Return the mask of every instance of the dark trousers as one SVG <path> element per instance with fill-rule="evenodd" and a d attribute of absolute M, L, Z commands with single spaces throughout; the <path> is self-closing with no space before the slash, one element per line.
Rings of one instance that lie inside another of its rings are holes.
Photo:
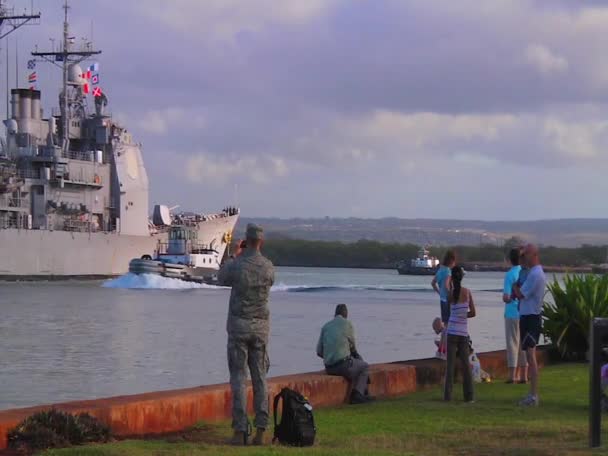
<path fill-rule="evenodd" d="M 470 351 L 467 337 L 448 334 L 447 339 L 447 362 L 444 395 L 444 400 L 449 401 L 452 399 L 452 392 L 454 380 L 456 355 L 460 359 L 463 382 L 463 393 L 465 402 L 473 400 L 474 393 L 473 386 L 473 382 L 469 360 Z"/>
<path fill-rule="evenodd" d="M 368 364 L 363 360 L 354 358 L 350 358 L 334 366 L 326 367 L 326 372 L 328 375 L 341 376 L 351 381 L 352 385 L 352 389 L 358 391 L 360 394 L 365 395 L 369 376 L 368 369 Z"/>

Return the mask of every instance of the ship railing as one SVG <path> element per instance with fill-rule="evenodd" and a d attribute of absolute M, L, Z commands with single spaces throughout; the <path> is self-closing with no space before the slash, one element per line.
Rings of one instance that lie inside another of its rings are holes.
<path fill-rule="evenodd" d="M 186 249 L 188 253 L 204 253 L 215 252 L 216 250 L 211 248 L 208 244 L 196 243 L 188 243 Z M 158 243 L 157 251 L 159 255 L 166 254 L 168 249 L 169 243 L 160 241 Z"/>
<path fill-rule="evenodd" d="M 90 151 L 62 151 L 62 157 L 65 158 L 78 160 L 83 161 L 94 162 L 96 159 L 96 155 Z"/>
<path fill-rule="evenodd" d="M 0 218 L 0 229 L 15 229 L 20 228 L 18 219 L 10 218 Z"/>
<path fill-rule="evenodd" d="M 29 204 L 29 200 L 25 198 L 15 197 L 9 194 L 4 195 L 0 195 L 0 210 L 2 207 L 15 208 L 27 208 Z"/>
<path fill-rule="evenodd" d="M 61 109 L 57 107 L 52 107 L 51 110 L 51 116 L 54 117 L 61 117 Z M 112 113 L 106 107 L 103 112 L 103 116 L 106 117 L 112 118 Z"/>
<path fill-rule="evenodd" d="M 21 178 L 38 179 L 40 178 L 40 172 L 37 170 L 31 169 L 27 168 L 29 169 L 17 169 L 16 171 L 16 175 Z"/>
<path fill-rule="evenodd" d="M 87 232 L 97 232 L 98 230 L 96 226 L 91 222 L 87 220 L 78 220 L 70 219 L 64 221 L 63 229 L 66 231 Z"/>

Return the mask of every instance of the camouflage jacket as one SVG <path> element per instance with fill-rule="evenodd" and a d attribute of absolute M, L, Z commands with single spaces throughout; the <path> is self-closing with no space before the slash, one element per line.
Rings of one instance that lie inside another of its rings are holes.
<path fill-rule="evenodd" d="M 227 261 L 219 271 L 218 278 L 220 285 L 232 287 L 230 298 L 227 325 L 228 334 L 256 334 L 267 337 L 269 332 L 269 315 L 268 300 L 270 289 L 274 282 L 274 268 L 271 262 L 257 250 L 246 249 L 236 259 Z"/>

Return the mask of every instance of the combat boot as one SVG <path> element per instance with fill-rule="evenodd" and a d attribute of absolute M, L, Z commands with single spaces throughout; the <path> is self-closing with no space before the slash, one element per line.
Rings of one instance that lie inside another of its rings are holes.
<path fill-rule="evenodd" d="M 233 436 L 230 441 L 230 444 L 234 446 L 246 446 L 247 444 L 247 433 L 245 432 L 235 430 Z"/>
<path fill-rule="evenodd" d="M 355 390 L 354 389 L 351 393 L 350 398 L 350 404 L 363 404 L 368 402 L 365 397 L 359 392 Z"/>
<path fill-rule="evenodd" d="M 266 444 L 265 435 L 265 429 L 261 428 L 257 428 L 255 436 L 253 440 L 252 444 L 258 446 L 264 445 Z"/>

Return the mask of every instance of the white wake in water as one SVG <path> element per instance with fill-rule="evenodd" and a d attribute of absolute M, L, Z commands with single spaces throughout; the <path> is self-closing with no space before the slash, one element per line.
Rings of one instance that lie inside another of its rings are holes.
<path fill-rule="evenodd" d="M 281 282 L 272 286 L 271 291 L 296 292 L 311 292 L 334 291 L 385 291 L 389 292 L 432 291 L 431 287 L 422 287 L 419 285 L 382 285 L 350 284 L 316 284 L 288 285 L 282 282 Z"/>
<path fill-rule="evenodd" d="M 223 289 L 223 287 L 213 285 L 188 282 L 177 279 L 164 277 L 153 274 L 137 274 L 129 273 L 114 279 L 103 282 L 102 286 L 106 288 L 127 289 L 157 289 L 172 290 L 195 289 Z M 355 290 L 366 291 L 406 292 L 411 291 L 430 291 L 430 288 L 423 288 L 419 286 L 384 286 L 343 284 L 329 285 L 325 284 L 313 285 L 309 284 L 297 285 L 289 285 L 279 282 L 271 288 L 271 292 L 319 292 L 338 291 L 342 290 L 351 291 Z"/>
<path fill-rule="evenodd" d="M 220 289 L 221 287 L 211 285 L 192 282 L 188 282 L 177 279 L 164 277 L 153 274 L 137 274 L 129 273 L 114 279 L 108 280 L 102 284 L 103 287 L 108 288 L 133 289 L 173 289 L 177 290 L 184 289 Z"/>

